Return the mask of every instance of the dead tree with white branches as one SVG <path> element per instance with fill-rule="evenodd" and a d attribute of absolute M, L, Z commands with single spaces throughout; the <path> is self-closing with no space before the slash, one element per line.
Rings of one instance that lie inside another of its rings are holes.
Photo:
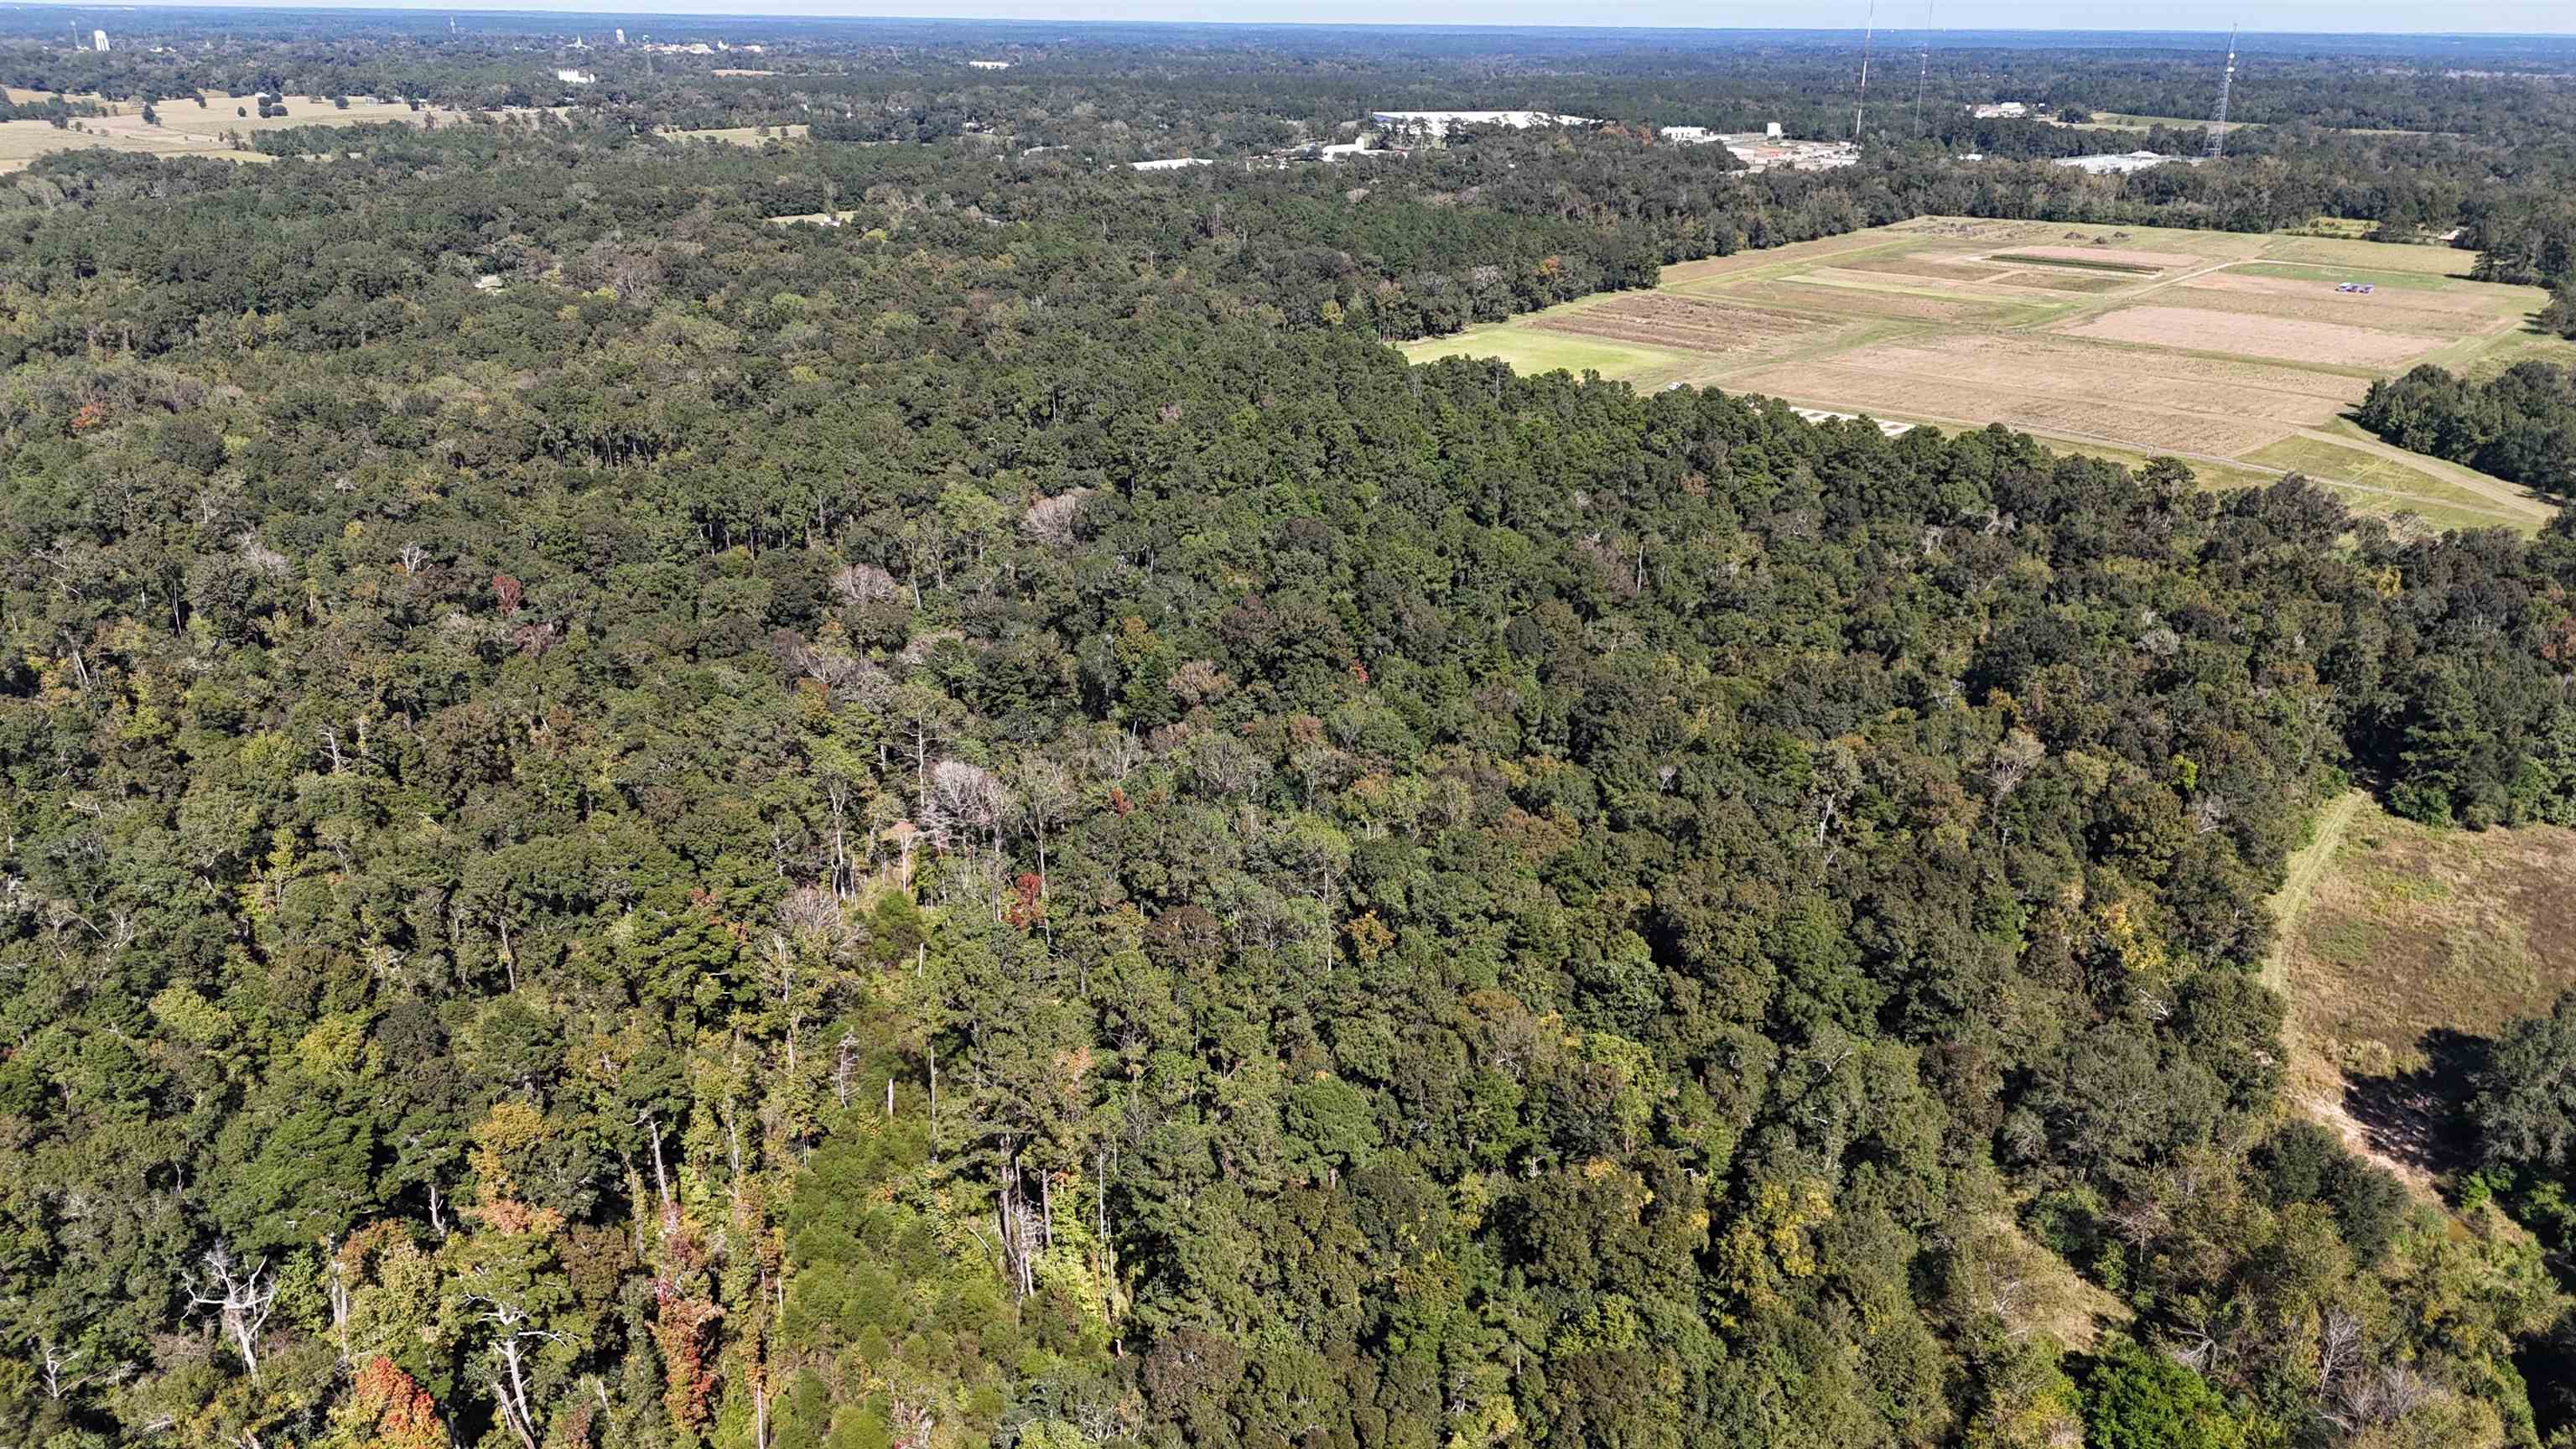
<path fill-rule="evenodd" d="M 215 1309 L 222 1333 L 231 1341 L 254 1382 L 260 1378 L 258 1351 L 264 1327 L 273 1311 L 280 1288 L 264 1257 L 245 1268 L 220 1244 L 202 1258 L 203 1278 L 189 1285 L 191 1306 Z"/>
<path fill-rule="evenodd" d="M 563 1341 L 566 1335 L 535 1327 L 526 1308 L 492 1297 L 468 1294 L 466 1301 L 481 1308 L 478 1319 L 494 1331 L 491 1346 L 494 1371 L 487 1384 L 507 1423 L 526 1449 L 538 1449 L 540 1440 L 537 1416 L 528 1383 L 530 1359 L 545 1345 Z"/>

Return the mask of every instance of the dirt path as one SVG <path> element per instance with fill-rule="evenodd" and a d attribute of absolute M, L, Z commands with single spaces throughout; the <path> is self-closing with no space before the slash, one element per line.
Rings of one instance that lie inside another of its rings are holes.
<path fill-rule="evenodd" d="M 2351 790 L 2326 803 L 2319 811 L 2311 839 L 2289 861 L 2283 885 L 2270 902 L 2277 925 L 2276 939 L 2260 971 L 2263 983 L 2287 997 L 2286 957 L 2291 936 L 2303 917 L 2318 884 L 2368 796 L 2360 790 Z"/>
<path fill-rule="evenodd" d="M 2289 946 L 2329 867 L 2369 798 L 2363 791 L 2351 790 L 2321 806 L 2311 839 L 2290 859 L 2282 888 L 2270 899 L 2278 934 L 2261 968 L 2260 979 L 2291 1003 L 2282 1033 L 2288 1058 L 2284 1095 L 2293 1108 L 2336 1133 L 2350 1152 L 2390 1172 L 2421 1200 L 2440 1207 L 2441 1200 L 2434 1177 L 2423 1165 L 2422 1155 L 2402 1156 L 2386 1151 L 2380 1138 L 2346 1106 L 2350 1088 L 2338 1066 L 2304 1038 L 2287 974 Z"/>

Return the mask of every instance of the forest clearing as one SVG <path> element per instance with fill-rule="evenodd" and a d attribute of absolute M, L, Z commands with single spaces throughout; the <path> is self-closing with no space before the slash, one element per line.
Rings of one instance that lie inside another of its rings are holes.
<path fill-rule="evenodd" d="M 2377 446 L 2345 419 L 2373 380 L 2428 361 L 2480 379 L 2524 359 L 2576 360 L 2576 345 L 2532 332 L 2528 320 L 2548 299 L 2544 290 L 2469 281 L 2467 251 L 2321 237 L 1926 217 L 1889 227 L 1667 267 L 1654 293 L 1594 298 L 1402 347 L 1414 361 L 1459 354 L 1499 357 L 1525 370 L 1567 367 L 1654 389 L 1683 382 L 1953 429 L 2002 424 L 2078 452 L 2180 456 L 2214 487 L 2266 481 L 2295 469 L 2330 485 L 2355 512 L 2391 518 L 2402 527 L 2540 527 L 2551 508 L 2518 484 Z M 1566 332 L 1621 344 L 1596 351 L 1564 346 Z"/>
<path fill-rule="evenodd" d="M 0 172 L 21 169 L 38 156 L 97 147 L 136 154 L 197 156 L 247 162 L 277 160 L 274 154 L 230 146 L 230 136 L 318 125 L 345 126 L 373 123 L 452 124 L 468 120 L 470 112 L 430 107 L 415 110 L 408 101 L 351 98 L 344 107 L 325 96 L 287 95 L 277 99 L 284 113 L 262 117 L 258 97 L 209 90 L 202 105 L 190 98 L 171 99 L 152 107 L 156 120 L 147 123 L 138 104 L 105 101 L 96 95 L 72 95 L 67 100 L 106 106 L 108 115 L 82 117 L 63 128 L 41 119 L 0 120 Z M 13 104 L 46 100 L 47 93 L 12 87 L 4 93 Z M 534 108 L 526 108 L 492 114 L 534 114 Z"/>
<path fill-rule="evenodd" d="M 2546 1013 L 2559 993 L 2576 987 L 2576 913 L 2561 885 L 2576 862 L 2576 830 L 2542 823 L 2479 831 L 2440 830 L 2396 816 L 2356 791 L 2322 808 L 2316 840 L 2292 862 L 2290 884 L 2276 903 L 2282 930 L 2271 978 L 2288 1000 L 2289 1090 L 2314 1115 L 2363 1138 L 2368 1149 L 2419 1181 L 2462 1165 L 2435 1149 L 2434 1121 L 2462 1106 L 2485 1042 L 2518 1018 Z"/>

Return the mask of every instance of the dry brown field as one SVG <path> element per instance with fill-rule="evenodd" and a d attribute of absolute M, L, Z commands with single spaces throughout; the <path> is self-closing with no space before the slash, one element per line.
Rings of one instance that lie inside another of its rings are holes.
<path fill-rule="evenodd" d="M 2220 273 L 2186 281 L 2171 294 L 2196 309 L 2238 315 L 2278 317 L 2450 338 L 2462 337 L 2512 326 L 2515 319 L 2498 315 L 2474 296 L 2463 298 L 2440 293 L 2379 292 L 2374 294 L 2336 293 L 2329 284 L 2290 284 L 2321 289 L 2292 291 L 2253 288 L 2242 285 L 2286 279 L 2230 276 Z"/>
<path fill-rule="evenodd" d="M 2230 270 L 2206 273 L 2186 279 L 2179 284 L 2189 289 L 2298 298 L 2321 298 L 2340 302 L 2354 295 L 2338 292 L 2335 282 Z M 2493 302 L 2485 293 L 2493 289 L 2383 289 L 2363 299 L 2367 302 L 2396 301 L 2405 306 L 2485 316 L 2494 314 Z"/>
<path fill-rule="evenodd" d="M 1979 383 L 1919 372 L 1885 371 L 1839 360 L 1783 364 L 1738 375 L 1730 381 L 1737 390 L 1774 394 L 1802 402 L 1823 398 L 1876 415 L 2007 426 L 2146 449 L 2225 456 L 2253 450 L 2287 435 L 2293 429 L 2271 422 L 2113 402 L 2093 397 L 2042 393 L 2009 383 Z"/>
<path fill-rule="evenodd" d="M 1663 268 L 1661 286 L 1667 289 L 1699 281 L 1816 260 L 1845 253 L 1884 249 L 1886 238 L 1867 232 L 1859 232 L 1767 249 L 1741 251 L 1730 255 L 1674 264 Z"/>
<path fill-rule="evenodd" d="M 2004 266 L 1917 254 L 1903 257 L 1861 259 L 1838 262 L 1836 269 L 1957 281 L 1979 282 L 2011 274 L 2015 269 Z"/>
<path fill-rule="evenodd" d="M 2275 434 L 2300 426 L 2321 426 L 2361 399 L 2367 385 L 2362 379 L 2236 360 L 2149 353 L 2062 340 L 1970 334 L 1875 344 L 1835 355 L 1834 362 L 1865 369 L 2076 399 L 2106 398 L 2180 411 L 2258 419 L 2287 425 Z"/>
<path fill-rule="evenodd" d="M 1715 293 L 1693 292 L 1688 295 L 1774 305 L 1799 311 L 1857 318 L 1897 318 L 1923 321 L 1960 322 L 1993 310 L 1966 299 L 1954 301 L 1942 298 L 1800 282 L 1757 282 Z"/>
<path fill-rule="evenodd" d="M 2427 359 L 2480 376 L 2532 355 L 2576 361 L 2576 347 L 2528 331 L 2545 293 L 2466 281 L 2467 256 L 2443 248 L 2152 228 L 1924 218 L 1890 227 L 1667 268 L 1658 295 L 1589 300 L 1404 349 L 1419 361 L 1460 352 L 1541 367 L 1586 367 L 1657 390 L 1681 383 L 1780 396 L 1806 407 L 1940 426 L 2002 424 L 2131 465 L 2172 454 L 2227 487 L 2304 472 L 2410 535 L 2447 527 L 2538 527 L 2555 507 L 2508 483 L 2379 445 L 2345 417 L 2373 380 Z M 2334 291 L 2340 280 L 2373 282 L 2369 296 Z"/>
<path fill-rule="evenodd" d="M 2019 246 L 2011 249 L 2015 255 L 2079 263 L 2097 263 L 2112 266 L 2152 268 L 2162 270 L 2191 266 L 2204 260 L 2200 254 L 2185 252 L 2167 252 L 2107 246 Z"/>
<path fill-rule="evenodd" d="M 2055 271 L 2039 268 L 2024 268 L 1997 274 L 2009 280 L 1999 284 L 2019 288 L 2033 288 L 2054 292 L 2091 293 L 2106 292 L 2132 284 L 2126 279 L 2116 276 L 2084 273 L 2075 271 Z"/>
<path fill-rule="evenodd" d="M 2186 306 L 2148 304 L 2114 309 L 2062 329 L 2065 334 L 2157 346 L 2293 360 L 2335 366 L 2387 368 L 2399 367 L 2438 348 L 2447 339 L 2336 323 L 2243 315 Z"/>

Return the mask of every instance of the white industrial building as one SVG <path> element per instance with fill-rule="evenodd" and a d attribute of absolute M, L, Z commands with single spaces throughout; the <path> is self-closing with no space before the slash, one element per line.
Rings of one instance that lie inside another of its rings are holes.
<path fill-rule="evenodd" d="M 2054 164 L 2080 170 L 2093 175 L 2124 175 L 2171 163 L 2198 165 L 2200 158 L 2177 157 L 2144 150 L 2120 154 L 2108 154 L 2055 159 Z"/>
<path fill-rule="evenodd" d="M 555 77 L 561 83 L 576 85 L 589 85 L 595 83 L 595 75 L 587 70 L 574 68 L 562 68 L 555 71 Z"/>
<path fill-rule="evenodd" d="M 2013 119 L 2026 118 L 2032 114 L 2031 107 L 2026 103 L 2015 101 L 1978 104 L 1971 107 L 1971 115 L 1977 119 Z"/>
<path fill-rule="evenodd" d="M 94 29 L 92 40 L 93 49 L 98 52 L 108 52 L 111 48 L 108 34 L 102 29 Z"/>
<path fill-rule="evenodd" d="M 1782 124 L 1778 122 L 1769 122 L 1759 138 L 1750 133 L 1721 133 L 1707 127 L 1695 126 L 1671 126 L 1659 128 L 1658 137 L 1668 144 L 1695 145 L 1757 139 L 1776 141 L 1783 138 Z"/>
<path fill-rule="evenodd" d="M 985 70 L 1002 70 L 1007 69 L 1011 66 L 1012 62 L 1005 60 L 994 60 L 974 59 L 967 62 L 970 67 Z"/>
<path fill-rule="evenodd" d="M 1131 168 L 1141 171 L 1154 171 L 1175 170 L 1215 164 L 1210 160 L 1202 158 L 1180 157 L 1149 160 L 1128 163 Z"/>

